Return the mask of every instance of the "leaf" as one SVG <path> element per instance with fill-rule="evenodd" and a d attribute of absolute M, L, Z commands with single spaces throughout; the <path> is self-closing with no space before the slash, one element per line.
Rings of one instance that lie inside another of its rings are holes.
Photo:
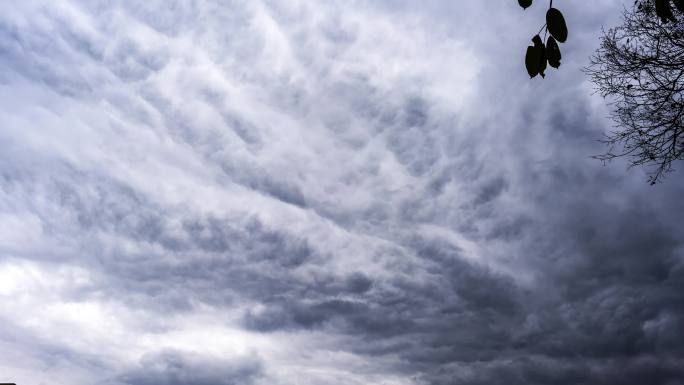
<path fill-rule="evenodd" d="M 568 35 L 568 31 L 566 23 L 564 18 L 562 14 L 558 9 L 554 8 L 550 8 L 547 12 L 546 17 L 547 26 L 548 30 L 555 39 L 559 42 L 564 43 L 567 39 Z"/>
<path fill-rule="evenodd" d="M 546 68 L 547 64 L 546 51 L 544 44 L 539 35 L 536 35 L 532 40 L 534 44 L 534 48 L 537 53 L 538 61 L 538 71 L 540 75 L 544 78 L 546 76 L 544 72 Z"/>
<path fill-rule="evenodd" d="M 674 3 L 676 7 L 680 12 L 684 13 L 684 0 L 674 0 Z"/>
<path fill-rule="evenodd" d="M 673 14 L 671 9 L 670 0 L 655 0 L 656 9 L 656 13 L 663 23 L 667 23 L 669 21 L 676 22 L 676 19 Z"/>
<path fill-rule="evenodd" d="M 534 0 L 518 0 L 519 5 L 524 9 L 530 7 L 533 1 Z"/>
<path fill-rule="evenodd" d="M 555 39 L 550 35 L 547 40 L 546 49 L 546 54 L 548 61 L 549 65 L 554 68 L 559 68 L 561 64 L 560 62 L 562 57 L 561 52 L 557 43 Z"/>
<path fill-rule="evenodd" d="M 534 46 L 528 46 L 526 53 L 525 60 L 525 65 L 530 78 L 534 78 L 535 76 L 539 74 L 539 56 L 537 51 Z"/>

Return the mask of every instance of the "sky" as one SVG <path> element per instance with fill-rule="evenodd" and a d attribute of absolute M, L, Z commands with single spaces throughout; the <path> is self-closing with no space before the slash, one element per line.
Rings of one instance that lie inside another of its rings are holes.
<path fill-rule="evenodd" d="M 581 71 L 598 45 L 602 28 L 618 24 L 625 0 L 555 1 L 571 29 L 560 70 L 548 71 L 546 79 L 528 79 L 523 60 L 526 47 L 543 22 L 546 5 L 539 1 L 524 12 L 514 0 L 460 1 L 434 0 L 147 0 L 0 1 L 0 323 L 0 382 L 27 384 L 122 385 L 308 385 L 684 384 L 684 177 L 676 171 L 655 187 L 648 184 L 646 172 L 619 160 L 604 165 L 590 157 L 607 151 L 599 139 L 613 128 L 608 106 Z"/>

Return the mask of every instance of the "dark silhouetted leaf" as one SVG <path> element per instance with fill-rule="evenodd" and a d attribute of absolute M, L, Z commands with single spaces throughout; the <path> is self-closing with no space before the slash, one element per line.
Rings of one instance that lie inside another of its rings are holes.
<path fill-rule="evenodd" d="M 548 30 L 555 39 L 559 42 L 563 43 L 567 40 L 568 32 L 566 23 L 564 18 L 562 14 L 558 9 L 554 8 L 550 8 L 547 12 L 546 17 L 547 26 Z"/>
<path fill-rule="evenodd" d="M 534 44 L 534 48 L 537 53 L 538 61 L 538 72 L 544 79 L 545 75 L 545 71 L 547 64 L 546 52 L 544 44 L 542 40 L 538 34 L 532 40 Z"/>
<path fill-rule="evenodd" d="M 671 9 L 670 0 L 655 0 L 656 9 L 656 13 L 663 23 L 667 23 L 669 21 L 676 22 L 676 19 L 673 14 Z"/>
<path fill-rule="evenodd" d="M 532 5 L 533 0 L 518 0 L 519 5 L 523 8 L 525 9 Z"/>
<path fill-rule="evenodd" d="M 546 49 L 546 54 L 548 61 L 549 65 L 554 68 L 559 68 L 561 64 L 560 62 L 562 57 L 561 52 L 557 43 L 555 39 L 550 35 L 547 40 Z"/>
<path fill-rule="evenodd" d="M 534 46 L 529 46 L 527 49 L 525 59 L 525 64 L 528 74 L 532 78 L 539 74 L 539 56 L 537 51 Z"/>
<path fill-rule="evenodd" d="M 680 12 L 684 13 L 684 0 L 674 0 L 675 5 Z"/>
<path fill-rule="evenodd" d="M 540 36 L 539 35 L 535 35 L 532 39 L 533 44 L 536 46 L 543 45 L 543 42 Z"/>

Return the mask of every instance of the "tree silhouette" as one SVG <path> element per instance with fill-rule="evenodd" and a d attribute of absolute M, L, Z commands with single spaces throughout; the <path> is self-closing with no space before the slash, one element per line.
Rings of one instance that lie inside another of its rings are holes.
<path fill-rule="evenodd" d="M 589 66 L 585 70 L 601 95 L 609 99 L 613 109 L 611 116 L 616 124 L 616 129 L 607 135 L 604 141 L 609 145 L 608 153 L 594 157 L 606 162 L 618 157 L 628 157 L 631 166 L 646 166 L 649 170 L 649 183 L 656 184 L 671 170 L 673 161 L 684 159 L 684 22 L 678 21 L 670 5 L 670 0 L 643 0 L 634 2 L 633 8 L 623 10 L 623 25 L 604 31 L 600 46 L 592 58 Z M 684 0 L 673 1 L 678 11 L 684 12 Z"/>
<path fill-rule="evenodd" d="M 684 0 L 636 0 L 631 8 L 623 11 L 624 22 L 621 26 L 604 31 L 599 48 L 592 58 L 589 66 L 584 69 L 595 85 L 596 89 L 604 98 L 608 98 L 613 108 L 611 116 L 616 124 L 616 129 L 607 135 L 604 142 L 610 146 L 608 152 L 594 157 L 605 162 L 620 157 L 629 157 L 630 166 L 644 166 L 651 169 L 649 173 L 649 183 L 655 184 L 671 171 L 673 162 L 684 159 L 683 125 L 684 113 L 684 22 L 679 20 L 684 12 Z M 563 14 L 552 6 L 554 0 L 550 0 L 545 23 L 532 39 L 533 44 L 526 49 L 525 66 L 531 79 L 538 75 L 544 77 L 547 64 L 555 68 L 560 67 L 561 53 L 558 44 L 566 41 L 568 33 Z M 523 10 L 533 5 L 534 0 L 517 0 Z M 539 35 L 544 29 L 550 35 L 545 44 Z"/>

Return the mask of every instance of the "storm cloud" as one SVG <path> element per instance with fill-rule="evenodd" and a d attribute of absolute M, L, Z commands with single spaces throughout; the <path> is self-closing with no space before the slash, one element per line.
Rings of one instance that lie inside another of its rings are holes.
<path fill-rule="evenodd" d="M 603 165 L 590 157 L 605 150 L 599 139 L 611 127 L 606 102 L 595 95 L 580 69 L 597 45 L 601 27 L 618 23 L 623 2 L 603 0 L 588 6 L 560 2 L 571 31 L 561 68 L 543 80 L 527 78 L 521 56 L 545 8 L 537 6 L 523 12 L 515 2 L 383 1 L 59 1 L 27 0 L 0 4 L 0 322 L 0 380 L 26 384 L 58 383 L 115 385 L 406 384 L 454 385 L 503 384 L 684 384 L 684 182 L 677 171 L 660 184 L 650 187 L 643 169 L 629 169 L 619 161 Z"/>

